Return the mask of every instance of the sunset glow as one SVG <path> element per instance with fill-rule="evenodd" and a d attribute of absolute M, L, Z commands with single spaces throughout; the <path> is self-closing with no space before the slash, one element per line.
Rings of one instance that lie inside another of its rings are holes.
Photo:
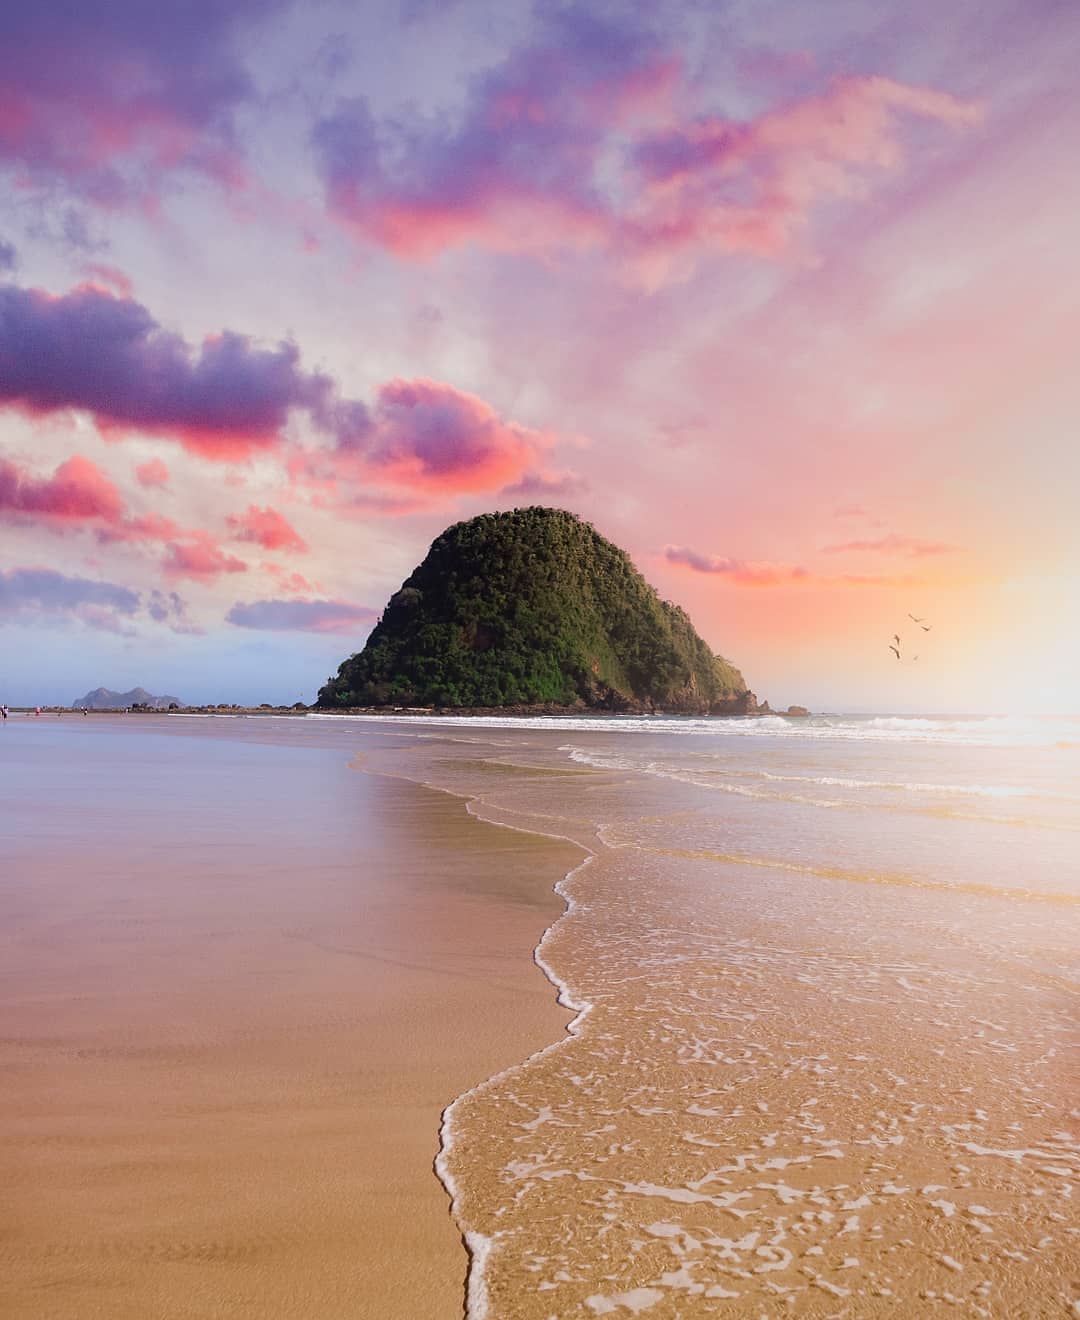
<path fill-rule="evenodd" d="M 771 702 L 841 710 L 1048 713 L 1080 710 L 1079 540 L 1075 507 L 1080 481 L 1079 93 L 1080 9 L 1051 1 L 810 7 L 783 0 L 720 12 L 677 2 L 658 6 L 397 5 L 298 8 L 280 0 L 158 8 L 126 1 L 73 9 L 61 26 L 31 5 L 10 16 L 0 63 L 0 622 L 5 632 L 4 701 L 66 703 L 96 684 L 176 692 L 188 701 L 309 701 L 446 525 L 485 510 L 550 503 L 591 519 Z"/>

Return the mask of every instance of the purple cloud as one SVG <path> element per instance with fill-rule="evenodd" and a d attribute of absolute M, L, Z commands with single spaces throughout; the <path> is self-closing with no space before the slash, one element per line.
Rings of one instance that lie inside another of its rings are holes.
<path fill-rule="evenodd" d="M 836 587 L 863 587 L 910 586 L 919 584 L 919 579 L 911 575 L 897 576 L 850 574 L 827 576 L 814 573 L 802 566 L 766 561 L 746 561 L 729 557 L 703 554 L 687 547 L 665 546 L 664 557 L 670 563 L 697 573 L 718 576 L 738 586 L 757 588 L 768 588 L 794 585 Z"/>
<path fill-rule="evenodd" d="M 541 438 L 534 432 L 502 419 L 484 400 L 436 381 L 395 379 L 380 386 L 374 411 L 374 422 L 368 460 L 379 470 L 407 484 L 447 489 L 468 489 L 497 486 L 509 478 L 519 477 L 534 455 Z"/>
<path fill-rule="evenodd" d="M 537 34 L 471 83 L 461 115 L 377 121 L 364 98 L 343 101 L 316 123 L 311 135 L 331 216 L 358 236 L 404 257 L 423 258 L 469 242 L 497 249 L 547 252 L 591 244 L 614 250 L 649 280 L 677 252 L 712 248 L 774 258 L 790 249 L 816 206 L 861 195 L 872 178 L 902 166 L 908 121 L 923 119 L 959 129 L 978 122 L 980 108 L 942 92 L 874 75 L 837 77 L 817 93 L 786 100 L 743 121 L 715 115 L 677 57 L 646 26 L 623 15 L 616 20 L 585 6 L 558 8 L 544 8 Z"/>
<path fill-rule="evenodd" d="M 545 473 L 536 471 L 528 471 L 517 481 L 499 491 L 499 495 L 507 497 L 542 498 L 564 497 L 579 494 L 588 489 L 588 483 L 576 474 L 572 472 Z"/>
<path fill-rule="evenodd" d="M 16 286 L 0 286 L 0 404 L 36 417 L 75 408 L 89 413 L 106 439 L 133 431 L 170 437 L 196 455 L 210 460 L 240 461 L 282 446 L 290 416 L 300 412 L 328 444 L 291 450 L 287 470 L 291 482 L 314 484 L 340 508 L 357 504 L 356 486 L 372 483 L 432 492 L 497 490 L 535 470 L 551 438 L 502 416 L 483 399 L 438 381 L 392 379 L 377 388 L 371 408 L 358 399 L 341 398 L 331 377 L 304 370 L 295 343 L 261 348 L 245 336 L 226 331 L 206 339 L 198 349 L 157 323 L 144 305 L 94 285 L 84 285 L 63 296 Z M 141 529 L 132 521 L 120 526 L 120 496 L 87 460 L 73 460 L 45 486 L 0 464 L 0 511 L 43 509 L 68 519 L 98 516 L 110 525 L 114 539 L 133 539 Z M 175 549 L 165 565 L 171 574 L 201 577 L 244 569 L 241 561 L 225 559 L 203 533 L 190 533 L 200 544 Z M 250 539 L 279 549 L 280 537 L 264 529 Z M 167 540 L 181 531 L 147 524 L 141 530 Z M 161 463 L 141 467 L 140 478 L 155 480 L 166 470 Z M 293 549 L 303 544 L 293 533 Z"/>
<path fill-rule="evenodd" d="M 320 426 L 351 440 L 360 430 L 362 405 L 336 399 L 329 378 L 301 370 L 297 346 L 284 342 L 271 349 L 257 348 L 247 337 L 227 331 L 204 341 L 197 351 L 158 324 L 143 305 L 93 286 L 82 286 L 63 296 L 12 286 L 0 287 L 0 402 L 39 415 L 69 408 L 91 411 L 103 431 L 131 429 L 174 435 L 187 448 L 208 458 L 236 459 L 275 443 L 292 409 L 306 409 Z"/>
<path fill-rule="evenodd" d="M 143 305 L 95 286 L 84 285 L 61 297 L 13 286 L 0 287 L 0 403 L 37 416 L 67 409 L 88 410 L 105 436 L 132 430 L 169 436 L 201 457 L 232 462 L 278 445 L 292 412 L 305 412 L 314 429 L 331 440 L 331 450 L 305 451 L 294 474 L 329 463 L 331 480 L 348 475 L 428 488 L 495 489 L 531 468 L 545 439 L 536 432 L 503 418 L 483 400 L 437 381 L 396 379 L 379 386 L 371 411 L 361 400 L 341 398 L 330 377 L 301 368 L 299 349 L 289 342 L 262 349 L 244 336 L 227 331 L 205 340 L 197 350 L 158 324 Z"/>
<path fill-rule="evenodd" d="M 154 621 L 166 625 L 175 633 L 201 635 L 205 631 L 190 620 L 187 611 L 187 603 L 174 591 L 167 593 L 154 588 L 147 605 L 147 612 Z"/>
<path fill-rule="evenodd" d="M 303 631 L 321 633 L 346 633 L 355 631 L 376 619 L 378 612 L 368 607 L 359 606 L 338 600 L 269 599 L 247 603 L 236 602 L 226 614 L 226 621 L 240 627 L 259 630 Z"/>
<path fill-rule="evenodd" d="M 252 85 L 234 44 L 241 26 L 282 8 L 285 0 L 185 0 L 185 4 L 148 4 L 141 0 L 98 0 L 92 4 L 18 4 L 6 6 L 0 57 L 0 162 L 18 171 L 21 181 L 49 186 L 61 181 L 68 189 L 95 202 L 114 207 L 136 199 L 153 204 L 155 176 L 164 169 L 189 168 L 224 181 L 234 181 L 242 169 L 232 129 L 232 112 L 253 93 Z"/>
<path fill-rule="evenodd" d="M 30 620 L 42 616 L 73 616 L 92 628 L 125 633 L 130 631 L 124 622 L 136 614 L 140 606 L 140 595 L 130 589 L 111 582 L 66 576 L 54 570 L 42 568 L 16 568 L 0 573 L 0 616 Z"/>
<path fill-rule="evenodd" d="M 703 554 L 687 547 L 670 545 L 665 547 L 664 556 L 668 562 L 699 573 L 721 576 L 738 585 L 756 587 L 775 586 L 809 581 L 812 575 L 802 566 L 765 562 L 746 561 L 729 557 Z"/>
<path fill-rule="evenodd" d="M 539 36 L 473 81 L 463 117 L 456 128 L 424 123 L 377 124 L 362 97 L 345 101 L 315 124 L 312 135 L 331 213 L 350 228 L 403 255 L 423 255 L 478 236 L 505 247 L 527 246 L 556 222 L 561 243 L 602 235 L 609 226 L 608 203 L 593 179 L 609 133 L 641 105 L 655 98 L 672 83 L 677 65 L 648 31 L 625 21 L 620 24 L 581 7 L 546 11 Z"/>

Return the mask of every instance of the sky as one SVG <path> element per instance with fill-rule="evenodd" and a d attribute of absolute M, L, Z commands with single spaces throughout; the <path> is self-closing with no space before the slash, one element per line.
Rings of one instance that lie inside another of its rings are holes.
<path fill-rule="evenodd" d="M 43 0 L 7 7 L 0 70 L 0 701 L 67 704 L 93 687 L 143 687 L 193 702 L 310 702 L 445 526 L 481 512 L 539 503 L 573 510 L 626 550 L 663 597 L 682 604 L 712 648 L 737 663 L 760 698 L 830 710 L 1054 713 L 1080 710 L 1080 369 L 1080 169 L 1080 7 L 1070 0 L 829 0 L 661 0 L 653 4 L 290 0 Z"/>

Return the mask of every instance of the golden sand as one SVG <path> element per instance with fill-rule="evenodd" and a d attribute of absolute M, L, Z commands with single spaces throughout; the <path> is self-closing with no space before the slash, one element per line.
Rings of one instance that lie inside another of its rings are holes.
<path fill-rule="evenodd" d="M 0 1313 L 25 1320 L 178 1320 L 199 1317 L 433 1318 L 462 1314 L 466 1256 L 433 1167 L 441 1108 L 471 1084 L 558 1036 L 567 1018 L 530 955 L 540 933 L 562 907 L 550 887 L 579 857 L 571 847 L 472 821 L 460 801 L 413 785 L 364 775 L 367 807 L 383 822 L 360 855 L 333 856 L 331 846 L 313 838 L 311 871 L 284 869 L 253 829 L 228 864 L 195 848 L 155 856 L 122 839 L 98 852 L 22 859 L 21 885 L 4 887 L 0 963 L 3 1086 L 0 1090 Z"/>
<path fill-rule="evenodd" d="M 117 741 L 127 794 L 178 796 L 183 815 L 128 823 L 86 775 L 37 807 L 50 776 L 16 791 L 9 815 L 23 825 L 0 876 L 0 1008 L 5 1020 L 0 1108 L 0 1314 L 36 1317 L 436 1317 L 462 1314 L 465 1256 L 433 1169 L 440 1110 L 453 1099 L 438 1167 L 455 1190 L 454 1223 L 470 1235 L 472 1316 L 506 1320 L 594 1315 L 816 1317 L 950 1314 L 1039 1317 L 1075 1313 L 1075 1001 L 1068 973 L 1076 936 L 1066 917 L 1077 868 L 1068 810 L 1080 783 L 1056 774 L 1044 799 L 1041 760 L 1022 775 L 1025 824 L 999 809 L 1002 765 L 977 753 L 889 749 L 889 785 L 864 784 L 866 751 L 794 746 L 783 754 L 650 733 L 643 742 L 600 731 L 577 749 L 563 730 L 398 727 L 229 721 L 169 725 L 148 742 L 133 727 Z M 546 928 L 538 955 L 571 1002 L 589 1006 L 570 1034 L 529 954 Z M 925 815 L 952 781 L 968 787 L 964 819 Z M 90 729 L 83 751 L 109 749 Z M 343 769 L 358 750 L 368 774 Z"/>
<path fill-rule="evenodd" d="M 591 778 L 550 773 L 566 762 L 565 738 L 498 732 L 480 769 L 474 732 L 459 754 L 395 750 L 393 766 L 471 795 L 477 816 L 580 838 L 594 854 L 559 887 L 572 905 L 538 950 L 572 1003 L 589 1007 L 559 1045 L 474 1088 L 453 1105 L 444 1167 L 480 1265 L 471 1273 L 473 1315 L 510 1320 L 640 1315 L 659 1320 L 734 1314 L 766 1318 L 963 1314 L 984 1319 L 1077 1314 L 1074 1192 L 1080 1160 L 1075 1124 L 1075 996 L 1066 971 L 1076 945 L 1061 874 L 1047 864 L 1059 832 L 1025 830 L 1011 841 L 996 816 L 976 838 L 946 833 L 959 866 L 925 865 L 910 876 L 854 866 L 877 852 L 886 827 L 875 819 L 862 837 L 849 819 L 824 837 L 830 852 L 811 852 L 813 822 L 754 799 L 750 827 L 741 835 L 727 794 L 718 809 L 689 781 L 628 776 L 630 750 L 606 748 Z M 903 830 L 897 860 L 915 868 L 922 825 Z M 697 779 L 701 755 L 691 745 L 683 760 Z M 1021 862 L 1030 888 L 1012 880 Z"/>

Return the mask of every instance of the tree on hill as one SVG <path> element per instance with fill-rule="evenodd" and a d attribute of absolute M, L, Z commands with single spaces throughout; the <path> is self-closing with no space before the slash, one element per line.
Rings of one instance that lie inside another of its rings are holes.
<path fill-rule="evenodd" d="M 725 660 L 712 654 L 682 609 L 659 598 L 625 553 L 572 513 L 549 508 L 534 507 L 480 516 L 451 526 L 434 541 L 425 559 L 391 598 L 363 650 L 346 660 L 319 693 L 319 707 L 406 705 L 485 707 L 548 703 L 618 709 L 638 707 L 699 712 L 747 692 L 741 673 Z"/>

